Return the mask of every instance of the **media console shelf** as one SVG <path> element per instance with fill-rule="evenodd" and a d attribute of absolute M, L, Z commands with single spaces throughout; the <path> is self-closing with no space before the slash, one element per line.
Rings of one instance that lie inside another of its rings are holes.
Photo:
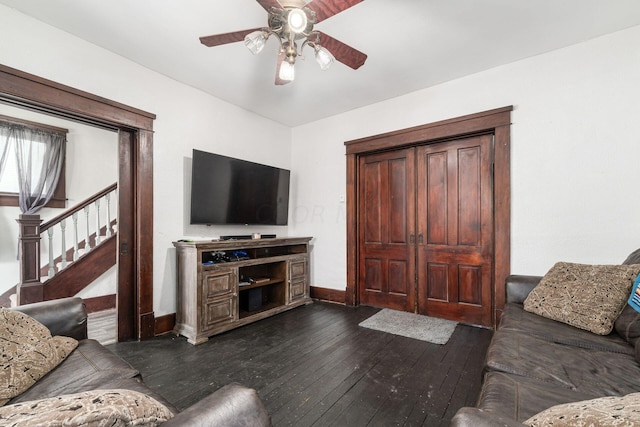
<path fill-rule="evenodd" d="M 250 323 L 311 302 L 309 291 L 309 237 L 297 238 L 276 238 L 248 240 L 173 242 L 177 253 L 177 305 L 175 333 L 185 336 L 194 345 L 206 342 L 210 336 Z"/>

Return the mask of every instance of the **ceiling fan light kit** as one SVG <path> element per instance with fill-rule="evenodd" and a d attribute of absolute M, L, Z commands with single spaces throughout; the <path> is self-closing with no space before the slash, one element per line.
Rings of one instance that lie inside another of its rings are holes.
<path fill-rule="evenodd" d="M 280 64 L 279 75 L 279 79 L 285 81 L 289 82 L 294 80 L 295 76 L 295 69 L 294 65 L 286 61 L 285 61 Z"/>
<path fill-rule="evenodd" d="M 287 11 L 287 22 L 290 32 L 296 34 L 300 34 L 304 32 L 307 26 L 308 21 L 307 14 L 302 9 L 294 8 Z"/>
<path fill-rule="evenodd" d="M 265 46 L 269 35 L 267 32 L 260 30 L 253 32 L 244 37 L 244 42 L 246 46 L 253 54 L 257 54 L 261 52 Z"/>
<path fill-rule="evenodd" d="M 246 47 L 254 54 L 260 53 L 264 48 L 269 37 L 273 35 L 279 40 L 278 60 L 276 75 L 276 85 L 284 85 L 294 80 L 295 74 L 294 66 L 296 57 L 302 56 L 303 47 L 308 46 L 313 49 L 316 61 L 322 70 L 326 70 L 337 60 L 350 67 L 356 69 L 363 65 L 367 56 L 359 51 L 319 31 L 314 30 L 315 24 L 340 12 L 364 0 L 313 0 L 305 5 L 303 0 L 256 0 L 268 13 L 268 27 L 202 37 L 199 39 L 203 44 L 210 47 L 243 40 Z"/>
<path fill-rule="evenodd" d="M 325 48 L 316 44 L 315 49 L 315 58 L 320 67 L 323 71 L 328 69 L 332 65 L 335 60 L 334 56 Z"/>

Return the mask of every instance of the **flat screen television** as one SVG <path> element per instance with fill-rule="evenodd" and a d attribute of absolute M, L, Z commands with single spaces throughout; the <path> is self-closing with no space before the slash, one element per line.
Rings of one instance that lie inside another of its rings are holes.
<path fill-rule="evenodd" d="M 288 215 L 290 170 L 288 170 L 193 149 L 192 162 L 191 193 L 191 224 L 234 224 L 257 225 L 287 225 Z"/>

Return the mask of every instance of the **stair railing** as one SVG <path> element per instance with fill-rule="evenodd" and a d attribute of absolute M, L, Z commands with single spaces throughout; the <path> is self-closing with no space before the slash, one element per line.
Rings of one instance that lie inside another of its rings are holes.
<path fill-rule="evenodd" d="M 114 183 L 63 213 L 44 223 L 38 214 L 32 215 L 20 215 L 17 221 L 20 227 L 19 242 L 20 282 L 17 289 L 18 304 L 24 304 L 43 300 L 43 283 L 71 264 L 79 260 L 102 242 L 115 234 L 117 226 L 117 183 Z M 67 223 L 70 219 L 73 235 L 72 244 L 67 247 Z M 40 263 L 42 259 L 49 259 L 43 271 Z M 43 238 L 47 244 L 42 244 Z"/>

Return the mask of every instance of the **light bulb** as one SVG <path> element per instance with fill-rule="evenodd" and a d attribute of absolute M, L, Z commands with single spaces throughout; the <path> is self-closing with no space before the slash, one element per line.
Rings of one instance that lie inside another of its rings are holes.
<path fill-rule="evenodd" d="M 291 9 L 288 14 L 287 21 L 289 28 L 292 32 L 297 34 L 302 33 L 306 29 L 307 25 L 307 15 L 303 10 L 299 9 Z"/>
<path fill-rule="evenodd" d="M 316 46 L 315 53 L 315 58 L 321 69 L 322 70 L 327 70 L 331 66 L 335 59 L 331 53 L 325 48 L 320 46 Z"/>
<path fill-rule="evenodd" d="M 295 77 L 295 70 L 294 65 L 285 60 L 281 63 L 279 73 L 279 78 L 284 81 L 293 81 Z"/>
<path fill-rule="evenodd" d="M 265 32 L 259 30 L 253 32 L 244 37 L 244 42 L 246 46 L 253 54 L 257 54 L 261 52 L 266 44 L 267 36 L 265 36 Z"/>

